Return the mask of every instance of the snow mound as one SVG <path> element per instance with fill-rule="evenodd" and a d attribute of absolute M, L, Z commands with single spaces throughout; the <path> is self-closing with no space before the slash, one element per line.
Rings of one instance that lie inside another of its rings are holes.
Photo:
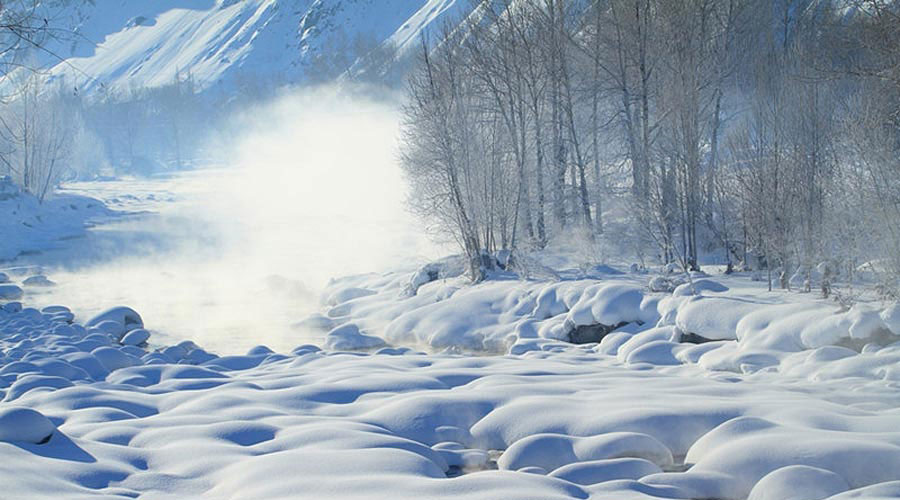
<path fill-rule="evenodd" d="M 148 330 L 141 328 L 137 328 L 125 334 L 120 341 L 122 345 L 137 346 L 145 344 L 149 339 L 151 334 Z"/>
<path fill-rule="evenodd" d="M 336 328 L 328 333 L 325 344 L 328 349 L 337 350 L 360 350 L 384 347 L 386 344 L 381 338 L 368 335 L 361 333 L 358 327 L 355 324 L 349 323 Z"/>
<path fill-rule="evenodd" d="M 552 472 L 566 464 L 628 457 L 644 459 L 659 466 L 672 465 L 673 459 L 671 451 L 651 436 L 645 434 L 620 432 L 582 438 L 555 434 L 538 434 L 516 441 L 501 456 L 497 462 L 500 469 L 517 470 L 527 467 L 538 467 Z"/>
<path fill-rule="evenodd" d="M 686 296 L 703 294 L 703 292 L 711 292 L 720 293 L 728 291 L 728 287 L 718 282 L 708 279 L 701 279 L 691 282 L 693 283 L 685 283 L 676 287 L 673 292 L 673 296 Z"/>
<path fill-rule="evenodd" d="M 647 290 L 642 275 L 607 273 L 596 279 L 564 279 L 548 282 L 495 278 L 472 286 L 461 277 L 436 280 L 423 275 L 441 266 L 426 266 L 415 271 L 355 276 L 334 280 L 324 294 L 330 304 L 324 315 L 308 320 L 323 330 L 352 322 L 368 337 L 382 338 L 386 344 L 433 351 L 505 353 L 517 355 L 567 349 L 566 342 L 584 345 L 634 367 L 691 364 L 707 370 L 750 374 L 763 370 L 787 370 L 812 377 L 842 377 L 848 371 L 829 373 L 814 359 L 791 358 L 795 354 L 830 346 L 840 346 L 857 353 L 869 353 L 900 340 L 893 331 L 900 308 L 861 303 L 845 310 L 833 303 L 807 295 L 766 291 L 763 285 L 739 276 L 696 277 L 693 290 L 684 286 L 670 296 Z M 900 377 L 900 371 L 866 361 L 853 367 L 857 375 L 869 378 Z M 347 339 L 340 346 L 347 349 L 367 349 L 379 344 L 371 338 Z M 847 361 L 841 370 L 850 370 L 853 362 Z M 416 293 L 411 295 L 410 283 L 416 284 Z"/>
<path fill-rule="evenodd" d="M 39 412 L 29 408 L 17 407 L 0 407 L 0 442 L 17 442 L 42 443 L 49 439 L 56 429 L 54 425 L 49 419 Z"/>
<path fill-rule="evenodd" d="M 8 300 L 12 301 L 20 299 L 23 297 L 23 290 L 19 286 L 8 284 L 0 285 L 0 300 Z"/>
<path fill-rule="evenodd" d="M 823 469 L 801 465 L 794 465 L 775 470 L 762 478 L 754 487 L 747 500 L 775 500 L 798 499 L 803 498 L 813 500 L 821 500 L 846 491 L 850 488 L 846 481 L 839 474 Z"/>
<path fill-rule="evenodd" d="M 89 320 L 84 325 L 88 327 L 93 327 L 108 321 L 116 323 L 125 328 L 129 326 L 139 328 L 144 326 L 141 316 L 132 308 L 125 306 L 117 306 L 100 313 Z"/>
<path fill-rule="evenodd" d="M 900 363 L 900 349 L 884 347 L 861 354 L 835 345 L 786 355 L 782 372 L 760 371 L 751 374 L 704 372 L 697 366 L 654 363 L 659 348 L 681 359 L 684 350 L 719 345 L 701 356 L 737 348 L 734 340 L 699 345 L 675 344 L 681 333 L 675 326 L 645 327 L 632 322 L 595 345 L 577 346 L 537 335 L 541 321 L 533 317 L 538 295 L 551 285 L 553 299 L 567 308 L 552 321 L 559 326 L 580 298 L 597 296 L 590 284 L 516 285 L 502 294 L 500 286 L 475 288 L 480 299 L 497 292 L 519 334 L 539 348 L 513 356 L 425 355 L 403 347 L 384 348 L 372 353 L 335 352 L 304 344 L 284 355 L 260 345 L 241 355 L 217 357 L 188 341 L 151 351 L 117 343 L 100 325 L 136 324 L 137 313 L 123 307 L 104 315 L 90 328 L 56 319 L 67 308 L 0 307 L 0 452 L 4 457 L 0 478 L 10 498 L 130 497 L 361 498 L 528 498 L 765 499 L 804 494 L 809 498 L 895 498 L 900 478 L 900 434 L 897 430 L 896 382 L 885 372 Z M 415 297 L 399 298 L 405 279 L 387 280 L 394 302 L 419 304 L 437 296 L 441 286 L 429 282 Z M 388 317 L 406 314 L 375 307 L 385 303 L 374 277 L 362 287 L 378 293 L 350 300 L 353 311 L 372 306 Z M 334 339 L 358 342 L 369 329 L 349 320 L 331 332 Z M 627 362 L 599 351 L 614 338 L 626 339 L 617 349 Z M 454 300 L 460 289 L 432 305 Z"/>

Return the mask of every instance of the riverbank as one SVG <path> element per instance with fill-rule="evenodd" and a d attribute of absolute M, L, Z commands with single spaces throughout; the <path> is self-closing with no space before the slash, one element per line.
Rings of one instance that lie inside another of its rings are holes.
<path fill-rule="evenodd" d="M 91 197 L 72 194 L 65 194 L 42 200 L 22 191 L 7 177 L 0 177 L 0 247 L 0 262 L 11 261 L 17 257 L 65 247 L 67 240 L 83 237 L 93 221 L 99 218 L 112 216 L 114 212 L 108 208 L 100 201 Z"/>
<path fill-rule="evenodd" d="M 697 364 L 660 365 L 628 362 L 598 351 L 596 344 L 574 345 L 557 342 L 521 354 L 500 356 L 430 355 L 396 345 L 361 354 L 303 345 L 281 354 L 260 345 L 243 355 L 217 357 L 191 342 L 155 347 L 137 311 L 118 307 L 79 326 L 65 307 L 30 309 L 11 302 L 0 308 L 0 397 L 0 451 L 5 456 L 0 468 L 5 493 L 13 498 L 434 498 L 684 498 L 891 498 L 900 493 L 900 393 L 892 377 L 872 378 L 835 374 L 838 350 L 823 348 L 807 352 L 805 366 L 834 376 L 824 377 L 768 370 L 745 373 L 705 369 Z M 856 355 L 858 365 L 900 356 L 897 346 Z"/>

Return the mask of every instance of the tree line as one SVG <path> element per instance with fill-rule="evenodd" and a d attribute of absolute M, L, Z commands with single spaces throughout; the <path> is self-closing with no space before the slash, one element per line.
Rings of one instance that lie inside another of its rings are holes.
<path fill-rule="evenodd" d="M 851 278 L 865 262 L 893 290 L 900 275 L 900 4 L 889 0 L 677 0 L 496 0 L 476 2 L 471 14 L 439 32 L 436 48 L 423 41 L 418 60 L 408 78 L 401 157 L 411 188 L 410 204 L 432 227 L 459 242 L 476 280 L 496 261 L 487 254 L 536 248 L 577 235 L 633 254 L 643 266 L 655 261 L 699 271 L 701 260 L 784 275 L 817 273 Z"/>

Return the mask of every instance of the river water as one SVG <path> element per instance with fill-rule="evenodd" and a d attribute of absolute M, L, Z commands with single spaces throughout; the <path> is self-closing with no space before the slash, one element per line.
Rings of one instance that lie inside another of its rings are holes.
<path fill-rule="evenodd" d="M 304 343 L 321 341 L 290 326 L 320 308 L 320 291 L 331 277 L 421 264 L 439 252 L 418 230 L 414 221 L 403 211 L 402 198 L 396 192 L 398 179 L 366 177 L 355 182 L 332 176 L 314 176 L 317 185 L 299 185 L 295 175 L 260 180 L 243 169 L 213 168 L 141 179 L 75 183 L 65 186 L 65 192 L 97 197 L 122 214 L 102 220 L 83 238 L 68 240 L 64 248 L 19 258 L 11 266 L 39 266 L 58 286 L 45 289 L 29 289 L 25 301 L 34 306 L 65 304 L 82 320 L 113 305 L 128 305 L 139 311 L 159 344 L 191 339 L 212 352 L 223 354 L 242 353 L 259 343 L 282 352 Z"/>

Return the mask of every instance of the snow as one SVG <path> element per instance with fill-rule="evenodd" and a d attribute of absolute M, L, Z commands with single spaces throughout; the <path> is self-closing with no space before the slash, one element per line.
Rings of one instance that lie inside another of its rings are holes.
<path fill-rule="evenodd" d="M 48 439 L 55 430 L 53 423 L 42 414 L 32 409 L 14 406 L 0 407 L 0 442 L 21 442 L 40 443 Z"/>
<path fill-rule="evenodd" d="M 792 354 L 837 345 L 861 352 L 866 344 L 885 345 L 899 340 L 892 331 L 896 306 L 861 302 L 844 311 L 840 305 L 805 294 L 770 292 L 746 276 L 718 276 L 694 280 L 696 294 L 653 292 L 640 275 L 608 274 L 596 279 L 565 279 L 554 282 L 499 279 L 468 287 L 462 278 L 423 280 L 421 269 L 410 275 L 404 272 L 349 277 L 332 282 L 326 290 L 326 317 L 331 328 L 350 322 L 370 336 L 382 338 L 391 345 L 409 345 L 434 351 L 455 350 L 521 354 L 528 351 L 553 349 L 554 342 L 571 340 L 576 328 L 594 328 L 599 352 L 617 356 L 623 363 L 665 365 L 684 363 L 699 364 L 706 369 L 740 372 L 776 368 Z M 682 338 L 721 341 L 697 347 L 680 343 Z M 408 293 L 410 280 L 418 285 L 414 296 Z"/>
<path fill-rule="evenodd" d="M 22 192 L 14 185 L 9 177 L 0 176 L 0 232 L 3 236 L 0 240 L 0 261 L 10 260 L 23 253 L 44 251 L 63 246 L 66 240 L 84 236 L 86 228 L 94 219 L 114 215 L 102 202 L 89 197 L 70 194 L 50 197 L 42 202 L 32 195 Z M 26 277 L 26 285 L 41 286 L 52 284 L 38 275 Z M 6 286 L 0 286 L 0 297 L 10 300 L 5 294 L 12 294 L 14 290 Z M 11 270 L 4 270 L 0 279 L 0 283 L 7 283 L 10 279 Z"/>
<path fill-rule="evenodd" d="M 876 367 L 900 366 L 900 350 L 885 346 L 866 354 L 835 345 L 785 354 L 778 371 L 741 373 L 709 371 L 691 362 L 672 364 L 686 350 L 714 345 L 709 354 L 739 343 L 680 344 L 678 326 L 628 326 L 606 338 L 623 337 L 617 356 L 599 352 L 611 342 L 578 346 L 546 338 L 526 337 L 544 343 L 519 355 L 426 354 L 398 346 L 368 353 L 335 351 L 305 344 L 284 355 L 258 345 L 242 355 L 216 356 L 188 342 L 167 346 L 120 345 L 105 329 L 130 330 L 122 341 L 146 331 L 139 312 L 127 307 L 112 308 L 82 326 L 58 315 L 68 312 L 62 305 L 36 309 L 11 306 L 0 309 L 0 392 L 0 452 L 5 456 L 0 475 L 9 496 L 86 498 L 118 495 L 159 497 L 300 498 L 538 498 L 827 498 L 849 492 L 856 498 L 891 498 L 900 479 L 900 402 L 895 381 L 878 376 Z M 516 323 L 514 311 L 532 316 L 544 286 L 566 307 L 549 307 L 557 323 L 595 296 L 625 304 L 621 318 L 642 312 L 638 288 L 623 282 L 599 289 L 596 285 L 506 281 L 456 288 L 439 302 L 423 303 L 445 286 L 436 281 L 423 285 L 414 297 L 391 293 L 392 304 L 417 304 L 415 310 L 461 299 L 467 307 L 484 299 L 475 312 Z M 360 312 L 359 306 L 388 290 L 402 290 L 408 280 L 371 276 L 340 280 L 341 286 L 377 292 L 373 294 L 347 293 L 346 310 Z M 385 342 L 354 322 L 345 322 L 328 336 L 353 342 L 363 337 Z"/>
<path fill-rule="evenodd" d="M 780 500 L 796 498 L 821 499 L 827 498 L 850 489 L 846 481 L 839 475 L 827 470 L 803 465 L 794 465 L 775 470 L 764 477 L 755 485 L 747 500 Z"/>
<path fill-rule="evenodd" d="M 299 322 L 290 348 L 270 348 L 263 316 L 245 296 L 235 309 L 250 317 L 251 348 L 215 328 L 203 309 L 194 310 L 228 349 L 218 350 L 166 334 L 140 307 L 114 306 L 91 288 L 90 294 L 99 312 L 86 319 L 75 307 L 63 306 L 70 276 L 55 269 L 13 265 L 3 271 L 13 292 L 0 302 L 0 477 L 8 498 L 299 498 L 632 499 L 871 499 L 900 497 L 900 351 L 897 304 L 861 301 L 850 308 L 809 294 L 769 291 L 747 274 L 696 276 L 693 288 L 648 286 L 659 276 L 622 273 L 609 266 L 586 271 L 557 268 L 552 279 L 517 279 L 506 272 L 473 286 L 462 275 L 458 259 L 450 259 L 334 279 L 322 291 L 321 309 Z M 153 206 L 145 193 L 110 205 L 129 211 Z M 577 345 L 566 342 L 577 328 L 593 328 L 600 341 Z M 246 293 L 246 267 L 226 272 L 225 282 Z M 35 275 L 60 284 L 54 287 L 26 286 L 24 282 Z M 318 345 L 310 344 L 302 331 L 318 331 Z M 43 241 L 59 245 L 52 230 Z"/>
<path fill-rule="evenodd" d="M 146 343 L 149 339 L 151 335 L 148 330 L 141 328 L 137 328 L 126 333 L 122 338 L 120 342 L 124 345 L 139 346 Z"/>
<path fill-rule="evenodd" d="M 23 291 L 20 287 L 15 285 L 6 284 L 4 285 L 0 285 L 0 299 L 7 300 L 17 300 L 23 297 Z"/>
<path fill-rule="evenodd" d="M 383 347 L 387 344 L 381 338 L 361 333 L 358 327 L 350 322 L 334 329 L 328 333 L 325 344 L 327 348 L 334 350 L 359 350 Z"/>

